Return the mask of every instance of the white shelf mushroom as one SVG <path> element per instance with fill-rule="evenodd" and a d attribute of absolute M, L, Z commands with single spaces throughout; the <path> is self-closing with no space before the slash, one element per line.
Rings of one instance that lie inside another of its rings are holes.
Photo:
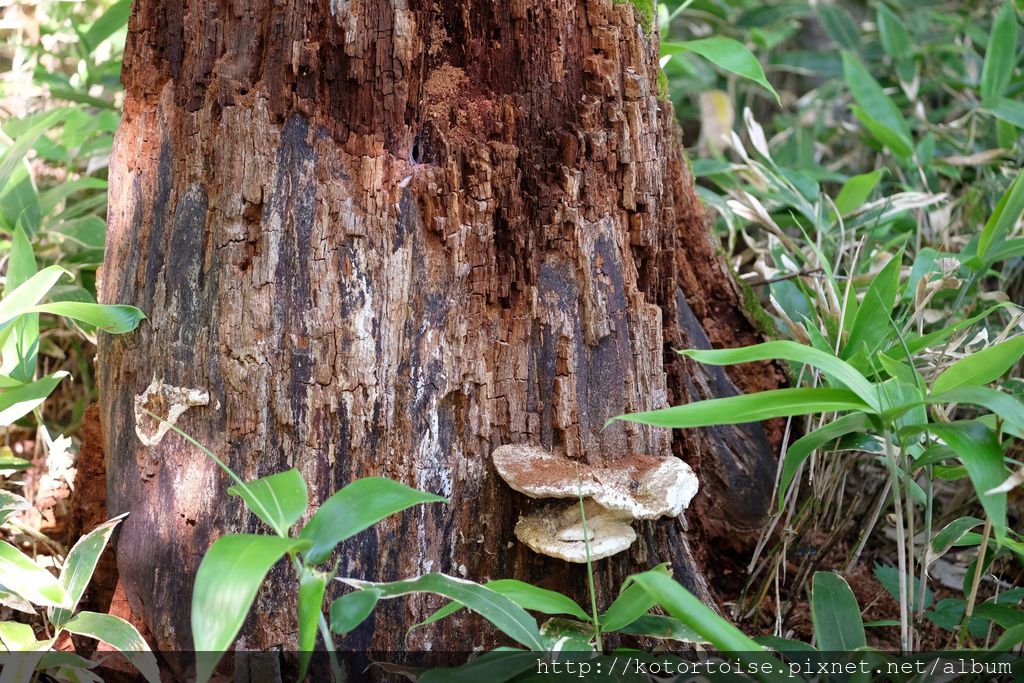
<path fill-rule="evenodd" d="M 505 445 L 494 450 L 492 458 L 499 474 L 513 489 L 533 498 L 585 499 L 586 526 L 590 531 L 590 560 L 599 559 L 625 550 L 635 541 L 636 535 L 629 523 L 634 519 L 654 519 L 681 515 L 698 491 L 698 481 L 691 468 L 679 458 L 634 455 L 603 466 L 586 465 L 530 445 Z M 572 562 L 586 562 L 587 556 L 580 506 L 575 503 L 567 505 L 547 505 L 520 519 L 515 528 L 516 537 L 536 552 Z"/>

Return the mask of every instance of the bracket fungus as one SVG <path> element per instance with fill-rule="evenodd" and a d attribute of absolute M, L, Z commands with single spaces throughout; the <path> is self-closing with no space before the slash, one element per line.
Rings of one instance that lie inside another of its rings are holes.
<path fill-rule="evenodd" d="M 636 535 L 629 523 L 634 519 L 653 519 L 679 516 L 697 493 L 698 481 L 692 469 L 679 458 L 634 455 L 606 465 L 596 466 L 584 464 L 529 445 L 508 445 L 497 448 L 491 456 L 499 475 L 511 488 L 532 498 L 559 499 L 585 499 L 586 526 L 590 531 L 590 559 L 600 559 L 625 550 L 635 541 Z M 567 505 L 546 505 L 519 520 L 515 528 L 516 537 L 536 552 L 572 562 L 586 562 L 587 554 L 580 505 L 574 503 Z"/>

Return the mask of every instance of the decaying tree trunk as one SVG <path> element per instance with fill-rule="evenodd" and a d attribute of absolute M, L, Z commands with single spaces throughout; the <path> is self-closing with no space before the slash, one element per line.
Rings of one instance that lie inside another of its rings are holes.
<path fill-rule="evenodd" d="M 628 454 L 683 457 L 696 469 L 703 487 L 686 518 L 641 523 L 639 544 L 597 566 L 602 602 L 629 572 L 669 560 L 681 582 L 711 600 L 699 559 L 747 539 L 765 512 L 775 464 L 761 425 L 675 433 L 605 421 L 618 414 L 777 384 L 770 365 L 727 374 L 679 358 L 673 348 L 750 343 L 758 338 L 710 236 L 680 149 L 670 105 L 657 97 L 657 44 L 633 5 L 605 0 L 309 0 L 136 0 L 124 64 L 125 114 L 112 159 L 108 252 L 100 283 L 103 301 L 138 304 L 150 318 L 137 333 L 102 341 L 100 364 L 110 514 L 132 511 L 119 537 L 118 564 L 129 598 L 162 649 L 190 648 L 188 605 L 193 575 L 207 546 L 223 532 L 258 529 L 213 463 L 172 433 L 148 448 L 140 440 L 154 425 L 136 419 L 135 404 L 155 379 L 163 383 L 163 400 L 147 399 L 156 410 L 187 397 L 171 387 L 196 390 L 179 424 L 250 479 L 295 466 L 307 477 L 315 503 L 357 477 L 381 475 L 451 497 L 451 505 L 424 506 L 389 520 L 342 546 L 339 574 L 388 581 L 435 570 L 477 579 L 516 577 L 581 596 L 585 569 L 531 554 L 511 535 L 517 516 L 535 503 L 511 491 L 495 474 L 488 456 L 500 444 L 531 443 L 592 463 L 611 463 Z M 241 643 L 249 649 L 294 645 L 292 572 L 283 562 L 271 575 L 278 588 L 261 592 Z M 390 602 L 379 609 L 372 625 L 345 641 L 345 648 L 403 649 L 405 629 L 440 602 L 427 598 Z M 414 634 L 413 647 L 455 649 L 479 645 L 482 631 L 456 620 Z"/>

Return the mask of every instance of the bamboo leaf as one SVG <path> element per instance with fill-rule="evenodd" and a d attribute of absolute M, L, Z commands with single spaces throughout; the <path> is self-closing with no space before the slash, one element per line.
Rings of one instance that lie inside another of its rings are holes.
<path fill-rule="evenodd" d="M 854 319 L 846 342 L 843 346 L 841 355 L 845 360 L 862 351 L 870 358 L 889 336 L 891 315 L 899 287 L 900 268 L 902 264 L 902 250 L 897 255 L 893 256 L 882 270 L 873 278 Z"/>
<path fill-rule="evenodd" d="M 300 658 L 300 669 L 298 677 L 299 681 L 305 680 L 305 675 L 308 669 L 316 642 L 318 628 L 328 576 L 323 573 L 305 566 L 300 582 L 297 607 L 298 639 Z"/>
<path fill-rule="evenodd" d="M 778 103 L 782 103 L 779 96 L 767 79 L 763 70 L 755 55 L 741 43 L 735 40 L 723 37 L 713 37 L 687 41 L 661 43 L 661 51 L 663 55 L 677 54 L 681 52 L 691 52 L 699 55 L 716 65 L 730 72 L 759 84 L 771 93 Z"/>
<path fill-rule="evenodd" d="M 302 517 L 308 507 L 308 488 L 300 472 L 293 468 L 283 472 L 278 473 L 246 483 L 245 488 L 234 485 L 228 488 L 228 494 L 242 498 L 248 508 L 280 536 L 287 537 L 289 529 Z"/>
<path fill-rule="evenodd" d="M 988 263 L 989 252 L 999 247 L 1009 234 L 1024 211 L 1024 171 L 1017 177 L 998 202 L 995 209 L 983 228 L 977 244 L 977 256 L 984 262 Z"/>
<path fill-rule="evenodd" d="M 330 626 L 332 631 L 341 635 L 345 635 L 356 628 L 373 612 L 380 597 L 380 592 L 373 589 L 363 589 L 348 593 L 333 601 L 330 607 Z M 456 606 L 455 612 L 461 606 L 457 603 L 450 603 Z"/>
<path fill-rule="evenodd" d="M 415 490 L 390 479 L 375 477 L 369 477 L 356 480 L 343 488 L 325 501 L 299 534 L 301 539 L 310 541 L 312 545 L 304 554 L 308 562 L 317 563 L 325 561 L 337 544 L 371 526 L 384 518 L 418 504 L 433 502 L 448 502 L 443 497 Z"/>
<path fill-rule="evenodd" d="M 836 573 L 819 571 L 814 574 L 810 603 L 815 635 L 820 651 L 850 651 L 867 646 L 863 622 L 857 600 L 846 581 Z"/>
<path fill-rule="evenodd" d="M 778 501 L 780 511 L 784 505 L 786 493 L 802 463 L 817 449 L 849 433 L 866 431 L 870 426 L 870 421 L 864 413 L 852 413 L 841 417 L 807 434 L 794 442 L 787 448 L 780 478 Z"/>
<path fill-rule="evenodd" d="M 149 683 L 160 683 L 159 669 L 156 659 L 148 645 L 134 626 L 125 620 L 113 615 L 82 611 L 64 625 L 64 629 L 72 633 L 96 639 L 113 647 L 124 655 L 143 675 Z"/>
<path fill-rule="evenodd" d="M 207 551 L 197 572 L 192 600 L 191 622 L 197 659 L 197 682 L 203 683 L 207 681 L 224 652 L 232 643 L 246 618 L 257 591 L 271 567 L 287 554 L 296 552 L 308 547 L 308 543 L 294 539 L 271 536 L 233 534 L 220 537 Z"/>
<path fill-rule="evenodd" d="M 842 55 L 844 78 L 846 84 L 858 106 L 854 110 L 855 114 L 874 135 L 901 157 L 910 157 L 913 152 L 913 141 L 909 125 L 899 109 L 857 57 L 848 52 L 844 51 Z"/>
<path fill-rule="evenodd" d="M 985 385 L 999 378 L 1017 363 L 1024 354 L 1024 335 L 991 346 L 957 361 L 943 371 L 933 382 L 931 388 L 931 394 L 942 394 L 967 385 Z"/>
<path fill-rule="evenodd" d="M 1006 479 L 1009 474 L 1005 465 L 1002 448 L 994 433 L 978 421 L 961 421 L 959 422 L 929 425 L 929 430 L 948 444 L 957 454 L 966 469 L 979 500 L 990 520 L 997 539 L 1001 542 L 1006 538 L 1006 493 L 991 493 L 992 489 L 997 487 Z"/>
<path fill-rule="evenodd" d="M 57 578 L 41 567 L 9 543 L 0 540 L 0 582 L 3 588 L 36 605 L 58 607 L 66 606 L 69 600 L 65 590 Z"/>
<path fill-rule="evenodd" d="M 639 584 L 673 617 L 705 639 L 721 652 L 734 653 L 738 660 L 760 672 L 756 677 L 763 681 L 778 681 L 786 679 L 775 672 L 784 670 L 780 662 L 766 653 L 763 647 L 704 604 L 681 585 L 661 571 L 652 570 L 628 577 L 627 582 Z"/>
<path fill-rule="evenodd" d="M 549 645 L 540 635 L 536 620 L 509 598 L 480 584 L 438 573 L 432 573 L 408 580 L 389 583 L 375 583 L 351 579 L 338 579 L 344 583 L 360 590 L 369 589 L 379 592 L 381 599 L 389 599 L 416 593 L 429 592 L 444 596 L 481 615 L 495 627 L 517 642 L 534 651 L 545 651 Z"/>
<path fill-rule="evenodd" d="M 885 171 L 884 167 L 871 172 L 853 176 L 846 181 L 835 199 L 836 208 L 842 216 L 849 215 L 862 206 L 877 186 Z"/>
<path fill-rule="evenodd" d="M 61 572 L 60 580 L 68 596 L 68 608 L 54 608 L 51 617 L 51 623 L 60 628 L 70 619 L 92 577 L 99 559 L 116 527 L 129 513 L 125 513 L 98 526 L 79 540 L 68 554 Z"/>
<path fill-rule="evenodd" d="M 1018 37 L 1017 14 L 1012 0 L 1008 0 L 1004 5 L 994 21 L 986 51 L 981 77 L 980 92 L 983 104 L 987 104 L 1004 95 L 1010 82 L 1017 59 L 1017 47 Z"/>
<path fill-rule="evenodd" d="M 132 306 L 100 304 L 69 301 L 60 301 L 29 307 L 25 312 L 48 313 L 55 314 L 87 324 L 112 334 L 121 334 L 135 330 L 139 323 L 147 317 L 137 308 Z"/>
<path fill-rule="evenodd" d="M 686 428 L 755 422 L 773 418 L 833 411 L 856 410 L 869 410 L 868 406 L 850 391 L 830 388 L 789 388 L 696 402 L 659 410 L 620 415 L 611 419 L 670 428 Z"/>
<path fill-rule="evenodd" d="M 31 383 L 11 389 L 4 390 L 0 395 L 0 426 L 7 426 L 13 423 L 36 408 L 49 396 L 62 379 L 70 375 L 65 371 L 59 371 Z"/>
<path fill-rule="evenodd" d="M 766 342 L 750 346 L 732 349 L 708 350 L 686 350 L 679 352 L 702 363 L 714 365 L 727 365 L 768 360 L 782 360 L 809 365 L 817 369 L 832 380 L 836 381 L 855 393 L 862 401 L 873 408 L 878 409 L 880 404 L 876 388 L 858 371 L 850 364 L 830 353 L 788 340 Z"/>
<path fill-rule="evenodd" d="M 955 545 L 971 530 L 984 523 L 982 519 L 967 516 L 959 518 L 949 523 L 933 537 L 925 559 L 925 564 L 929 565 L 941 557 L 951 548 Z"/>

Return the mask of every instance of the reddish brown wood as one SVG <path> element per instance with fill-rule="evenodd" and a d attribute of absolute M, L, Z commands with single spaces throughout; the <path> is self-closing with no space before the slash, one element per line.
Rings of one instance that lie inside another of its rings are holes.
<path fill-rule="evenodd" d="M 757 339 L 709 232 L 681 151 L 670 105 L 657 99 L 657 46 L 630 5 L 606 0 L 415 0 L 410 3 L 379 0 L 139 0 L 134 4 L 125 59 L 126 111 L 112 156 L 107 260 L 100 279 L 102 300 L 138 304 L 150 317 L 137 333 L 103 340 L 100 363 L 111 514 L 131 510 L 119 542 L 119 568 L 129 598 L 163 649 L 190 647 L 187 607 L 195 568 L 212 540 L 228 530 L 258 531 L 213 464 L 173 435 L 146 449 L 136 436 L 132 401 L 154 380 L 210 392 L 210 405 L 190 409 L 179 423 L 250 479 L 294 466 L 303 471 L 317 502 L 358 476 L 383 475 L 452 497 L 451 505 L 418 508 L 346 543 L 338 556 L 341 574 L 387 581 L 434 570 L 483 580 L 516 576 L 583 597 L 585 569 L 534 555 L 514 542 L 511 527 L 531 502 L 506 488 L 490 466 L 488 454 L 501 443 L 534 443 L 595 464 L 631 455 L 680 455 L 694 466 L 704 486 L 689 517 L 703 532 L 697 539 L 681 519 L 644 523 L 632 551 L 598 563 L 602 604 L 629 572 L 669 560 L 680 580 L 708 600 L 711 596 L 690 545 L 714 560 L 724 539 L 739 544 L 762 520 L 774 470 L 772 451 L 760 425 L 678 433 L 604 422 L 614 415 L 689 400 L 778 384 L 771 366 L 732 376 L 696 366 L 672 353 L 676 348 L 747 343 Z M 273 589 L 261 593 L 242 639 L 244 647 L 269 648 L 294 644 L 292 571 L 283 564 L 272 573 Z M 391 601 L 343 647 L 403 648 L 405 628 L 440 604 L 436 598 Z M 481 644 L 481 630 L 457 619 L 413 635 L 413 647 L 458 649 Z"/>

